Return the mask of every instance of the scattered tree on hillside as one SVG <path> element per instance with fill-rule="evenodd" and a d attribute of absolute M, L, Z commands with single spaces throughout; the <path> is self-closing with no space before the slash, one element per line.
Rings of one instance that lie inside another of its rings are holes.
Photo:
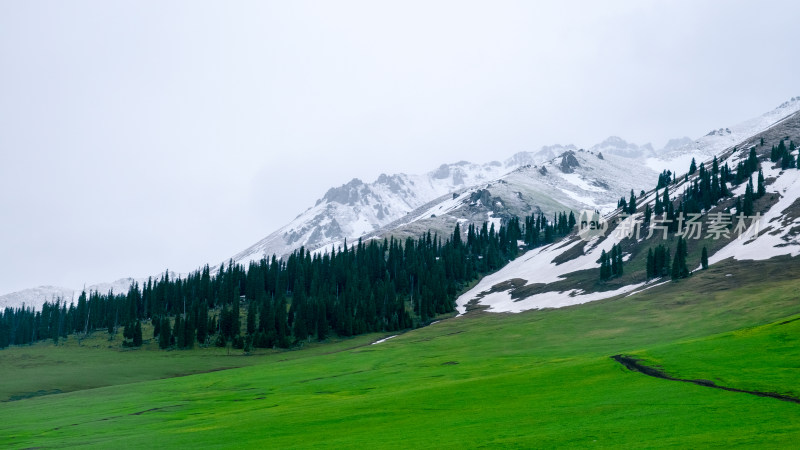
<path fill-rule="evenodd" d="M 672 266 L 672 279 L 676 280 L 688 277 L 690 273 L 687 264 L 687 256 L 688 254 L 686 241 L 681 237 L 679 235 L 676 250 Z"/>
<path fill-rule="evenodd" d="M 701 265 L 703 270 L 709 269 L 708 268 L 709 264 L 708 257 L 708 251 L 706 246 L 704 246 L 702 250 L 701 259 Z"/>

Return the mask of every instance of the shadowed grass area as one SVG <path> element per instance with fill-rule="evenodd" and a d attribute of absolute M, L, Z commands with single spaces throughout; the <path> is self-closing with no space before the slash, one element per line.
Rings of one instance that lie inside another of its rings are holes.
<path fill-rule="evenodd" d="M 620 447 L 793 446 L 800 434 L 800 404 L 649 377 L 629 370 L 608 357 L 620 353 L 650 356 L 668 371 L 704 378 L 700 363 L 718 339 L 762 329 L 753 340 L 742 340 L 710 365 L 722 380 L 740 387 L 757 387 L 762 373 L 742 371 L 743 351 L 754 366 L 766 363 L 772 376 L 763 383 L 780 392 L 796 390 L 797 372 L 793 341 L 771 347 L 763 342 L 779 343 L 781 322 L 795 318 L 800 310 L 799 281 L 792 279 L 766 280 L 771 263 L 753 263 L 758 275 L 725 276 L 748 265 L 716 265 L 710 270 L 678 283 L 669 283 L 632 296 L 565 308 L 513 314 L 473 313 L 404 334 L 381 344 L 330 353 L 325 347 L 251 358 L 259 363 L 250 367 L 31 398 L 0 404 L 0 445 L 108 447 L 122 443 L 131 447 L 240 446 L 299 447 L 506 447 L 589 446 Z M 34 373 L 22 368 L 14 376 Z"/>

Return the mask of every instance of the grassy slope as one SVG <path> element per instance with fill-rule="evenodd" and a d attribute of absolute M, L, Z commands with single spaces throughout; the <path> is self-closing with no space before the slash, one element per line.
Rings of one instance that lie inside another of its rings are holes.
<path fill-rule="evenodd" d="M 765 325 L 747 328 L 703 338 L 687 340 L 679 343 L 656 347 L 633 355 L 647 365 L 660 368 L 672 376 L 683 379 L 693 379 L 710 380 L 718 385 L 762 392 L 775 393 L 800 398 L 800 314 Z M 794 381 L 787 384 L 787 374 L 794 374 Z"/>
<path fill-rule="evenodd" d="M 791 446 L 800 436 L 800 405 L 744 394 L 658 379 L 628 371 L 608 357 L 618 353 L 641 354 L 663 365 L 668 372 L 744 385 L 759 386 L 760 372 L 739 371 L 743 358 L 734 348 L 714 361 L 720 375 L 703 372 L 699 364 L 710 350 L 709 343 L 725 337 L 725 333 L 795 317 L 800 311 L 797 280 L 762 281 L 725 276 L 725 272 L 738 270 L 723 264 L 681 283 L 664 285 L 630 297 L 561 309 L 506 315 L 479 313 L 442 322 L 383 343 L 330 354 L 295 352 L 295 359 L 279 361 L 280 355 L 261 357 L 262 364 L 238 369 L 47 396 L 0 404 L 0 446 L 71 445 L 106 447 L 121 442 L 129 446 L 239 446 L 243 445 L 372 447 L 443 446 L 673 446 L 744 445 Z M 773 369 L 767 387 L 789 392 L 797 382 L 796 361 L 779 361 L 797 354 L 763 343 L 780 342 L 781 333 L 759 333 L 759 341 L 741 341 L 740 349 L 748 352 L 751 366 L 767 364 Z"/>
<path fill-rule="evenodd" d="M 246 356 L 241 350 L 213 347 L 176 351 L 161 351 L 155 342 L 146 341 L 142 349 L 132 350 L 122 348 L 122 336 L 118 333 L 115 339 L 109 340 L 108 335 L 100 330 L 79 343 L 74 336 L 60 342 L 57 348 L 48 340 L 28 346 L 11 347 L 0 351 L 0 402 L 62 392 L 69 392 L 157 379 L 175 377 L 260 364 L 271 361 L 312 357 L 318 354 L 336 352 L 365 345 L 385 335 L 371 334 L 348 339 L 337 339 L 322 343 L 307 344 L 302 351 L 267 350 L 257 349 Z M 148 325 L 144 325 L 145 336 L 152 335 L 152 328 Z"/>

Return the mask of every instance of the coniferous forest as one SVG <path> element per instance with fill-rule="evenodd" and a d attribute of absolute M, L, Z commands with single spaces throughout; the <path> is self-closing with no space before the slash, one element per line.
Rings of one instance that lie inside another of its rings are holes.
<path fill-rule="evenodd" d="M 161 348 L 190 348 L 196 345 L 232 346 L 236 348 L 287 348 L 311 339 L 324 340 L 330 336 L 351 336 L 369 332 L 403 330 L 426 324 L 439 314 L 454 312 L 456 296 L 472 281 L 501 268 L 523 251 L 550 243 L 570 232 L 575 225 L 575 214 L 563 212 L 548 220 L 543 213 L 509 220 L 497 230 L 486 222 L 479 228 L 472 224 L 463 232 L 458 224 L 445 240 L 429 232 L 420 238 L 370 240 L 319 254 L 300 249 L 281 259 L 275 256 L 244 266 L 228 262 L 212 272 L 208 265 L 184 278 L 171 278 L 168 270 L 159 278 L 131 286 L 127 293 L 82 292 L 76 304 L 59 299 L 44 303 L 40 312 L 29 308 L 7 308 L 0 312 L 0 348 L 51 339 L 56 343 L 71 334 L 86 335 L 102 330 L 110 334 L 123 333 L 125 346 L 139 347 L 145 339 L 154 339 Z M 764 179 L 754 147 L 734 171 L 714 160 L 710 169 L 693 161 L 687 176 L 699 172 L 699 176 L 686 186 L 676 208 L 667 189 L 675 174 L 665 170 L 659 177 L 653 211 L 646 205 L 643 224 L 647 225 L 654 215 L 665 218 L 669 232 L 677 232 L 677 214 L 699 213 L 732 194 L 726 184 L 738 185 L 747 181 L 746 195 L 736 198 L 735 209 L 747 215 L 753 214 L 753 202 L 765 194 Z M 669 249 L 659 246 L 647 258 L 647 278 L 671 275 L 674 279 L 687 277 L 684 241 L 675 253 L 676 260 L 671 262 Z M 600 279 L 605 280 L 622 275 L 621 250 L 617 247 L 601 262 Z M 772 150 L 772 161 L 788 160 L 789 147 L 782 142 Z M 630 200 L 620 199 L 619 206 L 628 213 L 636 212 L 636 197 L 632 191 Z M 142 336 L 142 322 L 152 322 L 153 336 Z M 788 161 L 785 167 L 794 167 L 796 163 Z M 752 176 L 758 172 L 756 188 Z"/>
<path fill-rule="evenodd" d="M 0 310 L 0 348 L 51 339 L 55 343 L 71 334 L 82 336 L 98 332 L 123 333 L 125 346 L 135 347 L 152 338 L 163 349 L 171 348 L 184 349 L 199 345 L 231 346 L 247 350 L 251 348 L 287 348 L 312 339 L 323 340 L 331 336 L 351 336 L 369 332 L 402 330 L 426 324 L 438 315 L 454 312 L 456 297 L 469 282 L 502 267 L 522 251 L 551 243 L 570 232 L 575 225 L 574 213 L 558 213 L 551 221 L 542 214 L 527 216 L 522 224 L 517 217 L 497 228 L 484 222 L 480 229 L 472 224 L 464 232 L 458 223 L 447 239 L 428 233 L 419 238 L 372 240 L 321 253 L 311 253 L 302 248 L 283 259 L 275 256 L 244 266 L 228 262 L 212 272 L 208 265 L 184 278 L 170 277 L 168 270 L 158 279 L 150 279 L 142 286 L 134 283 L 126 293 L 82 292 L 76 304 L 59 299 L 44 303 L 40 312 L 28 307 Z M 142 322 L 152 322 L 153 336 L 142 336 Z"/>

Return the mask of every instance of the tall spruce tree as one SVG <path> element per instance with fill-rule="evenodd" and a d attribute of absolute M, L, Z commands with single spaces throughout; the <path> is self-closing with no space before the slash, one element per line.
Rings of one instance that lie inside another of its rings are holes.
<path fill-rule="evenodd" d="M 628 210 L 627 212 L 632 215 L 636 213 L 637 206 L 636 205 L 636 198 L 633 190 L 631 190 L 629 202 L 628 200 Z"/>
<path fill-rule="evenodd" d="M 689 277 L 689 272 L 687 264 L 687 248 L 686 241 L 679 237 L 677 243 L 676 250 L 672 267 L 672 279 L 676 280 Z"/>
<path fill-rule="evenodd" d="M 709 264 L 708 257 L 708 251 L 706 246 L 704 246 L 702 250 L 701 259 L 701 265 L 703 270 L 709 269 L 708 268 Z"/>
<path fill-rule="evenodd" d="M 757 191 L 756 196 L 759 198 L 765 195 L 766 191 L 765 186 L 765 181 L 764 177 L 763 172 L 760 168 L 758 172 Z"/>
<path fill-rule="evenodd" d="M 159 336 L 159 348 L 164 349 L 169 348 L 171 344 L 172 335 L 171 334 L 170 321 L 168 317 L 165 316 L 160 319 Z"/>

